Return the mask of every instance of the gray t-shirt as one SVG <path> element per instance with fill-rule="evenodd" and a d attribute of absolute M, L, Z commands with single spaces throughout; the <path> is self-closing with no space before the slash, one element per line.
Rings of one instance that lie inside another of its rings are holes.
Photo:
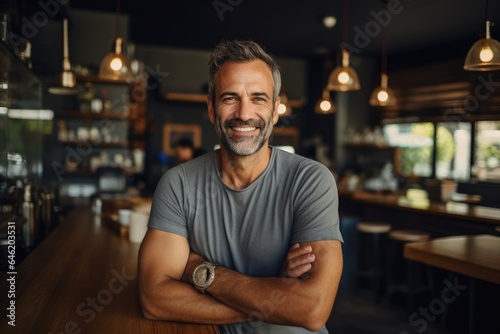
<path fill-rule="evenodd" d="M 313 160 L 273 148 L 270 161 L 265 171 L 250 185 L 244 189 L 236 190 L 224 185 L 217 168 L 216 150 L 173 168 L 164 174 L 159 183 L 155 192 L 149 223 L 149 227 L 181 235 L 189 239 L 190 247 L 205 258 L 247 275 L 258 277 L 277 277 L 290 245 L 296 242 L 327 240 L 333 239 L 343 241 L 339 230 L 338 201 L 337 189 L 333 175 L 326 167 Z M 221 333 L 310 333 L 303 328 L 262 323 L 256 314 L 255 321 L 248 323 L 221 326 Z M 319 333 L 327 333 L 325 328 Z"/>

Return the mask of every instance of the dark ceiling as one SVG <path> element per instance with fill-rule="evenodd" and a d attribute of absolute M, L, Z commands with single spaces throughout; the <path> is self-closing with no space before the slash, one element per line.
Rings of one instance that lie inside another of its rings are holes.
<path fill-rule="evenodd" d="M 313 0 L 309 1 L 219 0 L 190 1 L 176 0 L 148 0 L 134 1 L 119 1 L 120 12 L 130 17 L 130 40 L 137 44 L 159 45 L 194 48 L 210 49 L 222 39 L 252 39 L 261 43 L 275 55 L 293 57 L 308 57 L 316 55 L 336 55 L 339 51 L 339 46 L 346 34 L 348 44 L 357 48 L 355 52 L 362 56 L 379 57 L 385 30 L 387 37 L 389 58 L 430 58 L 449 57 L 452 52 L 458 57 L 465 57 L 468 49 L 485 31 L 487 0 L 349 0 L 348 20 L 343 19 L 344 0 Z M 117 0 L 70 0 L 66 8 L 116 13 Z M 493 38 L 500 39 L 500 0 L 489 1 L 489 19 L 498 24 L 491 29 Z M 326 15 L 334 15 L 339 20 L 334 28 L 328 29 L 323 26 L 321 18 Z M 22 0 L 37 6 L 40 1 Z M 347 34 L 344 28 L 347 24 Z"/>
<path fill-rule="evenodd" d="M 153 0 L 131 1 L 120 1 L 120 11 L 130 16 L 130 38 L 137 44 L 151 44 L 210 49 L 222 39 L 240 38 L 257 40 L 277 55 L 304 57 L 320 53 L 337 53 L 342 40 L 345 21 L 342 17 L 344 0 L 283 1 L 243 0 L 167 1 Z M 486 15 L 486 0 L 384 0 L 349 0 L 348 42 L 368 55 L 379 54 L 384 30 L 380 27 L 385 25 L 389 53 L 393 55 L 409 54 L 432 48 L 444 52 L 452 45 L 472 45 L 479 36 L 484 35 Z M 76 9 L 116 12 L 116 2 L 99 0 L 71 0 L 69 6 Z M 492 28 L 492 37 L 500 39 L 500 1 L 489 1 L 489 19 L 498 24 Z M 334 15 L 339 20 L 334 28 L 328 29 L 321 24 L 324 15 Z M 361 42 L 359 31 L 366 33 L 368 38 Z M 393 11 L 387 16 L 373 14 Z M 381 18 L 382 24 L 376 19 Z"/>

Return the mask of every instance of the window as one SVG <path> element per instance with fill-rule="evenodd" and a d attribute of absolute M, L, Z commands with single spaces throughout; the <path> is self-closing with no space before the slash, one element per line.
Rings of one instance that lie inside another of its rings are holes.
<path fill-rule="evenodd" d="M 476 123 L 475 157 L 475 161 L 473 174 L 481 181 L 500 181 L 500 121 L 481 121 Z"/>
<path fill-rule="evenodd" d="M 389 124 L 384 126 L 383 131 L 389 145 L 399 147 L 399 173 L 404 176 L 409 176 L 411 175 L 423 177 L 430 177 L 432 174 L 432 154 L 434 143 L 433 137 L 434 133 L 434 123 L 410 123 L 408 124 Z"/>
<path fill-rule="evenodd" d="M 442 179 L 446 178 L 462 181 L 469 180 L 470 174 L 471 131 L 471 123 L 446 122 L 448 123 L 437 123 L 436 148 L 436 177 Z"/>
<path fill-rule="evenodd" d="M 399 147 L 399 173 L 403 176 L 432 177 L 440 179 L 450 179 L 467 182 L 473 177 L 480 181 L 500 182 L 500 121 L 478 121 L 473 123 L 467 122 L 443 122 L 433 123 L 429 122 L 398 124 L 386 124 L 383 128 L 384 135 L 390 146 Z M 474 151 L 474 163 L 471 168 L 471 155 Z M 473 126 L 475 126 L 475 132 L 473 137 Z M 433 164 L 433 150 L 435 151 Z"/>

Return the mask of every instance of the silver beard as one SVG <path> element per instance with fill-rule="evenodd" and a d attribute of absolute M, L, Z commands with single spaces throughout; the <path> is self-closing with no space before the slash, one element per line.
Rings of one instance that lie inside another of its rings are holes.
<path fill-rule="evenodd" d="M 216 112 L 215 119 L 215 131 L 221 142 L 221 143 L 231 154 L 239 156 L 248 156 L 253 154 L 263 147 L 263 146 L 271 136 L 273 128 L 273 120 L 272 116 L 274 112 L 273 110 L 266 125 L 263 121 L 257 120 L 252 120 L 244 121 L 237 119 L 226 120 L 223 125 L 221 122 L 220 117 Z M 226 128 L 239 125 L 254 126 L 260 129 L 260 133 L 257 137 L 253 138 L 249 136 L 244 137 L 242 141 L 235 141 L 226 133 Z"/>

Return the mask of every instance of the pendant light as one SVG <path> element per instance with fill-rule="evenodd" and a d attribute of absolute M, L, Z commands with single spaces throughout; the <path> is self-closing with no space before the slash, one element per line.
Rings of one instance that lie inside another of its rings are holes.
<path fill-rule="evenodd" d="M 129 60 L 123 53 L 123 39 L 120 35 L 120 4 L 119 0 L 117 0 L 116 11 L 116 36 L 113 47 L 113 51 L 105 56 L 100 65 L 99 73 L 99 77 L 103 79 L 114 80 L 121 80 L 130 81 L 133 77 L 131 69 L 131 65 Z"/>
<path fill-rule="evenodd" d="M 386 33 L 384 33 L 382 46 L 381 73 L 381 83 L 379 87 L 375 88 L 371 95 L 369 102 L 370 106 L 376 106 L 383 107 L 392 106 L 396 105 L 396 100 L 395 95 L 392 89 L 388 86 L 387 63 L 387 38 Z"/>
<path fill-rule="evenodd" d="M 67 18 L 63 18 L 63 48 L 62 71 L 58 74 L 57 81 L 57 85 L 48 88 L 48 92 L 55 95 L 73 95 L 77 94 L 81 90 L 76 87 L 76 78 L 75 74 L 72 70 L 71 65 L 69 58 L 68 33 L 68 22 Z"/>
<path fill-rule="evenodd" d="M 290 116 L 292 113 L 292 109 L 288 99 L 288 97 L 286 93 L 282 87 L 282 91 L 280 95 L 280 103 L 278 107 L 278 112 L 279 116 L 283 117 L 284 116 Z"/>
<path fill-rule="evenodd" d="M 322 93 L 322 97 L 316 102 L 315 108 L 315 112 L 319 114 L 331 114 L 335 112 L 335 106 L 333 102 L 330 97 L 330 92 L 325 88 Z"/>
<path fill-rule="evenodd" d="M 491 71 L 500 70 L 500 43 L 496 40 L 491 38 L 490 31 L 490 27 L 494 24 L 488 20 L 488 1 L 486 1 L 486 37 L 475 42 L 468 52 L 463 69 L 470 71 Z"/>
<path fill-rule="evenodd" d="M 342 92 L 346 91 L 359 90 L 360 86 L 359 79 L 357 74 L 353 68 L 349 66 L 349 52 L 346 50 L 344 45 L 348 43 L 348 0 L 344 0 L 344 24 L 343 29 L 344 41 L 341 52 L 342 61 L 341 62 L 341 66 L 337 66 L 330 74 L 326 88 L 327 90 L 342 91 Z"/>
<path fill-rule="evenodd" d="M 324 87 L 321 96 L 317 101 L 314 109 L 316 113 L 321 114 L 331 114 L 335 112 L 335 106 L 333 102 L 330 97 L 330 91 Z M 324 68 L 323 73 L 327 73 L 328 70 L 330 66 L 328 59 L 325 59 L 324 64 Z"/>

